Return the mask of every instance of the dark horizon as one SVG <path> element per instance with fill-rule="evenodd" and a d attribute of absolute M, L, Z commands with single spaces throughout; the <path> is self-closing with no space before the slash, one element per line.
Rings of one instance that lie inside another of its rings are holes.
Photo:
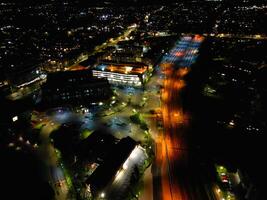
<path fill-rule="evenodd" d="M 117 5 L 128 6 L 132 6 L 151 5 L 149 6 L 158 5 L 168 5 L 173 4 L 197 2 L 197 0 L 99 0 L 95 1 L 91 0 L 24 0 L 1 0 L 0 3 L 13 3 L 30 5 L 34 5 L 48 3 L 56 3 L 65 2 L 78 4 L 92 6 L 100 6 L 98 5 L 107 6 Z M 257 5 L 261 5 L 267 3 L 267 0 L 257 1 L 259 0 L 251 0 L 247 1 L 239 0 L 234 1 L 230 0 L 223 0 L 219 1 L 215 0 L 205 0 L 203 1 L 198 2 L 201 3 L 221 3 L 227 5 L 250 5 L 252 4 Z"/>

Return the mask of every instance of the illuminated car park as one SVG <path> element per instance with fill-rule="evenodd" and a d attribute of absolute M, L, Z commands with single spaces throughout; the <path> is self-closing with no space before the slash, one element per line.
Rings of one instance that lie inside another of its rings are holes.
<path fill-rule="evenodd" d="M 107 78 L 110 84 L 120 85 L 124 85 L 137 87 L 141 87 L 147 77 L 148 69 L 145 67 L 138 67 L 122 65 L 122 66 L 115 65 L 111 65 L 101 64 L 97 66 L 91 71 L 93 72 L 93 76 L 100 78 Z"/>

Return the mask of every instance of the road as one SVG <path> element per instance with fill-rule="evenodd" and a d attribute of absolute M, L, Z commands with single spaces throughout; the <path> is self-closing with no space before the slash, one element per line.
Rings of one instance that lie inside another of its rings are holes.
<path fill-rule="evenodd" d="M 47 170 L 47 178 L 51 186 L 54 190 L 55 194 L 55 199 L 57 200 L 61 200 L 72 199 L 70 196 L 70 192 L 69 187 L 67 183 L 65 175 L 63 171 L 63 165 L 60 161 L 60 160 L 59 156 L 51 142 L 49 137 L 51 133 L 57 129 L 60 125 L 60 123 L 55 122 L 52 118 L 40 113 L 38 113 L 38 117 L 37 117 L 40 121 L 39 123 L 43 124 L 42 128 L 41 126 L 40 134 L 41 144 L 39 147 L 37 152 L 40 157 L 44 162 L 46 166 Z"/>
<path fill-rule="evenodd" d="M 153 182 L 152 178 L 153 176 L 151 172 L 151 165 L 150 167 L 146 169 L 144 176 L 144 191 L 139 198 L 139 200 L 153 200 L 153 189 L 152 180 Z"/>
<path fill-rule="evenodd" d="M 105 42 L 95 47 L 92 51 L 87 54 L 86 54 L 74 64 L 70 66 L 65 69 L 67 71 L 74 67 L 80 65 L 78 64 L 88 59 L 89 57 L 94 55 L 100 52 L 102 52 L 108 47 L 114 46 L 118 43 L 122 41 L 125 41 L 129 37 L 131 33 L 137 29 L 137 25 L 136 24 L 132 24 L 134 25 L 129 26 L 121 35 L 115 38 L 111 38 L 109 39 Z"/>
<path fill-rule="evenodd" d="M 218 38 L 222 38 L 239 39 L 243 39 L 260 40 L 266 40 L 267 38 L 267 36 L 264 34 L 249 35 L 243 34 L 237 34 L 221 33 L 211 33 L 209 34 L 204 34 L 205 36 L 209 36 Z"/>
<path fill-rule="evenodd" d="M 22 99 L 34 93 L 34 92 L 38 92 L 40 90 L 40 86 L 46 81 L 46 78 L 42 79 L 38 77 L 38 78 L 35 79 L 29 82 L 25 83 L 24 84 L 26 85 L 19 87 L 18 87 L 12 90 L 12 91 L 8 96 L 7 94 L 7 98 L 14 101 L 17 100 Z"/>
<path fill-rule="evenodd" d="M 191 65 L 195 62 L 198 55 L 198 49 L 204 39 L 202 36 L 197 35 L 193 36 L 184 36 L 176 43 L 174 48 L 169 53 L 164 56 L 160 65 L 162 73 L 165 77 L 162 84 L 161 97 L 161 106 L 163 125 L 164 128 L 161 136 L 156 141 L 156 161 L 153 172 L 154 174 L 154 185 L 160 184 L 154 192 L 154 199 L 173 200 L 185 200 L 194 199 L 199 200 L 204 199 L 208 199 L 204 194 L 205 189 L 201 187 L 198 182 L 196 170 L 189 163 L 189 153 L 186 135 L 187 129 L 190 123 L 190 116 L 183 109 L 182 101 L 180 97 L 180 93 L 186 85 L 184 78 L 185 76 L 190 70 Z"/>

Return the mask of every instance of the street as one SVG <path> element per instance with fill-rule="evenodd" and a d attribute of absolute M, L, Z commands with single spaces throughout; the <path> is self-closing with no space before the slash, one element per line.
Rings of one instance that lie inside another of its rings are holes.
<path fill-rule="evenodd" d="M 164 56 L 160 65 L 162 72 L 165 77 L 163 81 L 163 87 L 161 91 L 161 97 L 162 103 L 161 105 L 163 124 L 164 129 L 161 136 L 156 142 L 156 159 L 154 169 L 154 177 L 158 178 L 161 184 L 160 191 L 153 191 L 156 195 L 155 199 L 172 200 L 203 199 L 207 199 L 204 190 L 200 185 L 194 168 L 188 164 L 189 151 L 186 138 L 186 132 L 190 122 L 190 116 L 183 110 L 183 106 L 180 97 L 180 93 L 186 85 L 184 78 L 186 74 L 190 71 L 190 66 L 195 62 L 198 55 L 198 49 L 204 38 L 201 36 L 196 35 L 194 36 L 184 36 L 178 41 L 173 49 Z"/>

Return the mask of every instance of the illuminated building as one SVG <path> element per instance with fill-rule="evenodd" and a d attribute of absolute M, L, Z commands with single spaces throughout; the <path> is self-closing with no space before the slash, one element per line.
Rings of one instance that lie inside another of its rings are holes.
<path fill-rule="evenodd" d="M 136 149 L 140 148 L 139 147 L 136 141 L 129 137 L 127 137 L 122 139 L 116 144 L 102 164 L 97 168 L 96 169 L 90 177 L 86 180 L 86 184 L 90 186 L 93 196 L 101 195 L 104 194 L 104 189 L 116 179 L 123 171 L 127 169 L 125 166 L 130 158 L 135 156 Z"/>
<path fill-rule="evenodd" d="M 144 65 L 140 65 L 138 66 L 134 64 L 99 64 L 99 65 L 93 68 L 92 73 L 93 71 L 93 76 L 100 78 L 107 78 L 110 84 L 117 85 L 123 85 L 127 86 L 140 87 L 147 81 L 148 75 L 148 66 Z"/>

